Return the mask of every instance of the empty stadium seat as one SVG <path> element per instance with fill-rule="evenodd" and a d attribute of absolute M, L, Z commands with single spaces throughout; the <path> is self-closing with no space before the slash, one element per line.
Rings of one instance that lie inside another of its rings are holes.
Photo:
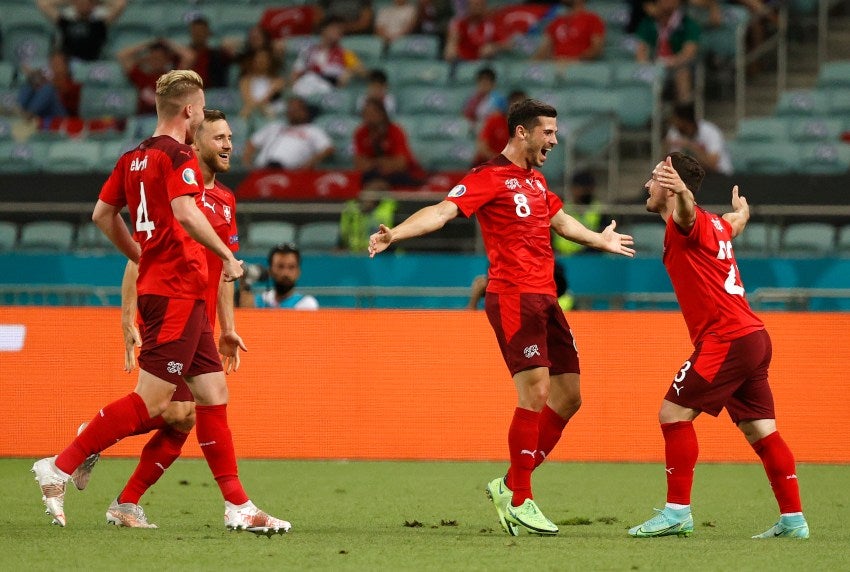
<path fill-rule="evenodd" d="M 272 221 L 260 221 L 251 223 L 248 229 L 248 236 L 243 247 L 247 250 L 260 250 L 264 253 L 279 244 L 294 242 L 296 237 L 296 226 L 290 222 Z"/>
<path fill-rule="evenodd" d="M 836 249 L 838 253 L 843 256 L 850 256 L 850 224 L 848 224 L 843 226 L 838 230 L 836 242 Z"/>
<path fill-rule="evenodd" d="M 329 93 L 312 95 L 306 98 L 309 103 L 318 107 L 322 113 L 351 114 L 355 113 L 356 94 L 353 90 L 335 90 Z"/>
<path fill-rule="evenodd" d="M 831 224 L 823 223 L 794 223 L 787 226 L 782 234 L 781 243 L 781 254 L 815 254 L 824 255 L 828 253 L 834 248 L 836 229 Z"/>
<path fill-rule="evenodd" d="M 755 221 L 747 224 L 743 232 L 733 240 L 733 245 L 734 251 L 736 256 L 766 256 L 774 254 L 778 251 L 781 232 L 781 228 L 777 225 L 770 223 Z"/>
<path fill-rule="evenodd" d="M 756 142 L 742 143 L 734 140 L 729 142 L 729 150 L 736 173 L 757 174 L 784 174 L 797 172 L 800 167 L 801 159 L 799 146 L 792 143 L 772 142 Z"/>
<path fill-rule="evenodd" d="M 234 115 L 238 114 L 242 107 L 241 95 L 237 89 L 224 87 L 218 88 L 207 88 L 204 90 L 205 100 L 205 107 L 208 109 L 217 109 L 222 111 L 229 115 Z"/>
<path fill-rule="evenodd" d="M 40 171 L 46 154 L 46 144 L 42 142 L 35 142 L 31 141 L 23 143 L 18 143 L 11 141 L 4 141 L 0 143 L 0 172 L 9 173 L 30 173 Z"/>
<path fill-rule="evenodd" d="M 408 60 L 388 60 L 383 67 L 388 77 L 388 83 L 395 89 L 410 85 L 443 86 L 448 85 L 451 71 L 450 64 L 444 61 Z"/>
<path fill-rule="evenodd" d="M 51 32 L 45 32 L 42 26 L 26 24 L 21 24 L 6 29 L 3 33 L 2 40 L 2 53 L 4 58 L 18 65 L 25 64 L 30 66 L 39 65 L 48 59 L 51 46 Z"/>
<path fill-rule="evenodd" d="M 4 221 L 0 221 L 0 252 L 7 252 L 15 249 L 17 239 L 18 226 L 14 222 Z"/>
<path fill-rule="evenodd" d="M 634 245 L 637 255 L 649 255 L 656 256 L 663 251 L 664 236 L 666 231 L 665 225 L 660 222 L 629 224 L 623 232 L 630 235 L 634 238 Z"/>
<path fill-rule="evenodd" d="M 336 249 L 339 246 L 340 236 L 339 222 L 330 222 L 322 221 L 318 222 L 307 223 L 300 225 L 297 235 L 298 237 L 297 243 L 299 248 L 303 251 L 330 250 Z"/>
<path fill-rule="evenodd" d="M 359 116 L 351 114 L 323 114 L 316 117 L 315 124 L 324 129 L 327 134 L 336 142 L 345 141 L 350 141 L 356 128 L 363 122 Z"/>
<path fill-rule="evenodd" d="M 819 143 L 803 144 L 800 148 L 800 172 L 811 174 L 830 174 L 835 175 L 850 172 L 850 146 L 839 142 L 833 143 L 821 142 Z"/>
<path fill-rule="evenodd" d="M 137 90 L 133 87 L 109 87 L 90 85 L 83 85 L 80 98 L 80 118 L 89 119 L 106 117 L 119 118 L 126 118 L 135 115 L 138 103 Z"/>
<path fill-rule="evenodd" d="M 0 89 L 4 89 L 13 87 L 15 83 L 16 71 L 14 64 L 8 61 L 0 61 Z"/>
<path fill-rule="evenodd" d="M 84 173 L 94 169 L 100 158 L 100 143 L 91 141 L 82 141 L 64 140 L 50 143 L 48 147 L 43 167 L 46 172 L 55 173 Z"/>
<path fill-rule="evenodd" d="M 564 70 L 561 79 L 561 85 L 568 87 L 580 86 L 583 87 L 606 87 L 610 86 L 614 78 L 615 65 L 605 62 L 592 62 L 570 65 Z"/>
<path fill-rule="evenodd" d="M 78 227 L 75 245 L 76 249 L 87 250 L 110 250 L 114 248 L 113 244 L 93 222 L 87 222 Z"/>
<path fill-rule="evenodd" d="M 539 61 L 516 60 L 505 63 L 506 77 L 502 82 L 515 88 L 521 88 L 528 91 L 537 88 L 552 88 L 558 85 L 563 69 L 563 65 L 553 61 Z"/>
<path fill-rule="evenodd" d="M 850 88 L 850 60 L 840 60 L 842 61 L 824 62 L 820 67 L 817 79 L 817 87 L 822 88 L 832 88 L 837 87 Z"/>
<path fill-rule="evenodd" d="M 413 59 L 434 60 L 439 59 L 439 40 L 435 35 L 421 34 L 411 34 L 395 39 L 389 46 L 387 52 L 387 58 L 390 60 L 397 58 Z"/>
<path fill-rule="evenodd" d="M 474 146 L 473 140 L 474 135 L 467 120 L 454 114 L 432 114 L 430 115 L 409 115 L 399 116 L 397 121 L 402 125 L 409 136 L 415 136 L 421 139 L 426 140 L 461 139 Z"/>
<path fill-rule="evenodd" d="M 87 62 L 80 60 L 74 60 L 72 63 L 72 75 L 79 82 L 86 85 L 107 86 L 128 86 L 128 81 L 123 69 L 117 61 L 113 60 L 103 60 Z"/>
<path fill-rule="evenodd" d="M 829 101 L 826 93 L 814 90 L 799 89 L 784 91 L 780 96 L 776 109 L 776 115 L 826 115 L 829 111 Z"/>
<path fill-rule="evenodd" d="M 366 68 L 375 66 L 381 60 L 383 52 L 383 40 L 379 37 L 375 35 L 361 34 L 345 36 L 342 40 L 342 45 L 356 54 Z"/>
<path fill-rule="evenodd" d="M 62 221 L 37 221 L 23 224 L 21 228 L 21 233 L 18 248 L 25 250 L 57 250 L 64 251 L 71 250 L 74 228 L 70 222 Z"/>
<path fill-rule="evenodd" d="M 468 140 L 428 140 L 412 137 L 410 142 L 414 155 L 427 171 L 456 171 L 468 169 L 471 165 L 475 151 L 474 145 Z"/>
<path fill-rule="evenodd" d="M 452 81 L 452 85 L 459 87 L 466 86 L 470 88 L 475 85 L 477 73 L 484 68 L 490 68 L 496 73 L 497 79 L 497 83 L 504 83 L 505 79 L 505 62 L 495 61 L 462 61 L 455 64 L 453 68 Z"/>
<path fill-rule="evenodd" d="M 398 91 L 399 112 L 404 113 L 456 113 L 459 117 L 469 93 L 467 88 L 415 86 L 409 86 Z"/>
<path fill-rule="evenodd" d="M 125 134 L 130 141 L 139 142 L 149 137 L 153 134 L 157 124 L 157 119 L 156 115 L 135 115 L 128 118 L 126 123 Z"/>
<path fill-rule="evenodd" d="M 739 122 L 735 139 L 739 142 L 783 142 L 788 141 L 791 122 L 790 118 L 772 116 L 769 117 L 744 118 Z"/>

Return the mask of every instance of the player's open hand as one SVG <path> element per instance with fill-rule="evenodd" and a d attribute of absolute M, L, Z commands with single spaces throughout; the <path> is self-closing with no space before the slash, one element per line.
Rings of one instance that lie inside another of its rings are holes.
<path fill-rule="evenodd" d="M 603 241 L 603 246 L 601 250 L 630 257 L 635 256 L 635 250 L 631 247 L 635 244 L 632 236 L 619 233 L 615 231 L 616 225 L 616 221 L 612 220 L 610 224 L 603 230 L 601 234 Z"/>
<path fill-rule="evenodd" d="M 391 244 L 392 238 L 390 229 L 383 224 L 380 224 L 377 232 L 372 234 L 370 237 L 368 250 L 371 258 L 377 254 L 385 250 Z"/>
<path fill-rule="evenodd" d="M 672 165 L 671 158 L 668 156 L 660 170 L 656 175 L 656 179 L 662 187 L 675 193 L 680 194 L 688 191 L 687 187 L 677 172 Z"/>
<path fill-rule="evenodd" d="M 141 346 L 141 340 L 139 331 L 134 323 L 122 325 L 125 348 L 124 363 L 124 371 L 130 373 L 136 368 L 136 357 L 135 352 L 136 348 Z"/>
<path fill-rule="evenodd" d="M 239 335 L 234 331 L 220 334 L 219 343 L 219 352 L 221 356 L 223 368 L 227 375 L 238 370 L 240 362 L 239 350 L 247 351 L 247 348 Z"/>

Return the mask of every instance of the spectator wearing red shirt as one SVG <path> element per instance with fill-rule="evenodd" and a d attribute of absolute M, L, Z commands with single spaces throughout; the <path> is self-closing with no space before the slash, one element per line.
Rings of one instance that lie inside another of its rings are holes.
<path fill-rule="evenodd" d="M 479 165 L 491 159 L 500 153 L 509 139 L 509 134 L 506 110 L 499 109 L 490 114 L 486 119 L 476 138 L 476 154 L 473 160 L 473 166 Z M 520 90 L 515 90 L 508 97 L 508 109 L 514 104 L 527 99 L 526 93 Z"/>
<path fill-rule="evenodd" d="M 130 82 L 137 88 L 139 97 L 137 112 L 141 114 L 156 114 L 156 84 L 159 77 L 163 74 L 175 68 L 188 68 L 192 58 L 190 50 L 172 41 L 162 39 L 153 42 L 145 41 L 134 45 L 128 46 L 117 53 L 116 58 L 122 66 Z"/>
<path fill-rule="evenodd" d="M 567 8 L 567 12 L 554 19 L 546 28 L 539 47 L 535 55 L 535 59 L 584 60 L 594 60 L 600 56 L 604 47 L 605 25 L 602 19 L 596 14 L 585 9 L 585 0 L 562 0 L 562 4 Z"/>
<path fill-rule="evenodd" d="M 417 186 L 424 180 L 425 173 L 411 152 L 406 135 L 401 127 L 391 121 L 382 101 L 377 99 L 368 99 L 364 104 L 362 115 L 363 123 L 353 132 L 355 168 L 362 173 L 363 187 L 375 190 L 388 190 L 393 188 Z"/>
<path fill-rule="evenodd" d="M 499 51 L 500 47 L 498 32 L 495 22 L 491 19 L 488 9 L 486 0 L 469 0 L 466 15 L 461 17 L 457 17 L 450 21 L 444 53 L 444 59 L 448 61 L 485 59 L 492 57 Z"/>
<path fill-rule="evenodd" d="M 198 16 L 189 23 L 190 48 L 192 52 L 193 60 L 192 69 L 200 75 L 204 83 L 205 88 L 227 87 L 229 82 L 229 68 L 235 57 L 235 52 L 227 43 L 215 48 L 209 45 L 209 39 L 211 34 L 208 21 L 204 17 Z"/>

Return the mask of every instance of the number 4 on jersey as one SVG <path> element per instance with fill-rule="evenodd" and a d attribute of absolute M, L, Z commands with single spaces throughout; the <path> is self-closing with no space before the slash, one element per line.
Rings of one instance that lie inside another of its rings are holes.
<path fill-rule="evenodd" d="M 140 181 L 140 203 L 137 212 L 137 216 L 135 224 L 135 228 L 136 232 L 147 232 L 147 238 L 151 238 L 152 232 L 155 228 L 154 222 L 149 220 L 148 216 L 144 183 Z"/>

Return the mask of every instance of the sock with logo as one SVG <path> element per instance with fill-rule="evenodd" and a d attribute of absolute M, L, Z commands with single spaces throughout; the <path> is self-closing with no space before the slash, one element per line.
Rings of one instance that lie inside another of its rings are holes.
<path fill-rule="evenodd" d="M 225 500 L 237 505 L 241 505 L 249 500 L 239 480 L 235 453 L 231 433 L 227 421 L 226 404 L 210 406 L 196 405 L 196 435 L 202 451 Z"/>
<path fill-rule="evenodd" d="M 91 454 L 101 452 L 126 437 L 133 434 L 150 419 L 145 403 L 139 395 L 134 392 L 103 407 L 86 427 L 56 459 L 55 464 L 61 471 L 70 474 Z"/>
<path fill-rule="evenodd" d="M 531 487 L 531 474 L 535 467 L 537 453 L 539 413 L 517 407 L 508 433 L 508 441 L 510 457 L 510 466 L 507 478 L 507 485 L 513 492 L 513 506 L 519 506 L 528 498 L 533 498 Z"/>
<path fill-rule="evenodd" d="M 545 460 L 560 440 L 563 430 L 568 422 L 546 404 L 539 415 L 537 453 L 535 457 L 535 468 L 545 461 Z"/>
<path fill-rule="evenodd" d="M 682 421 L 678 422 L 660 424 L 665 442 L 665 455 L 667 486 L 667 502 L 682 505 L 690 505 L 690 499 L 695 467 L 699 451 L 697 438 L 692 421 Z"/>
<path fill-rule="evenodd" d="M 751 444 L 761 460 L 782 514 L 795 513 L 802 513 L 802 508 L 798 482 L 793 454 L 787 444 L 777 431 Z"/>
<path fill-rule="evenodd" d="M 155 484 L 168 468 L 179 456 L 188 434 L 169 427 L 165 427 L 154 434 L 143 449 L 137 466 L 118 498 L 118 503 L 129 503 L 138 504 L 140 498 L 149 488 Z"/>

